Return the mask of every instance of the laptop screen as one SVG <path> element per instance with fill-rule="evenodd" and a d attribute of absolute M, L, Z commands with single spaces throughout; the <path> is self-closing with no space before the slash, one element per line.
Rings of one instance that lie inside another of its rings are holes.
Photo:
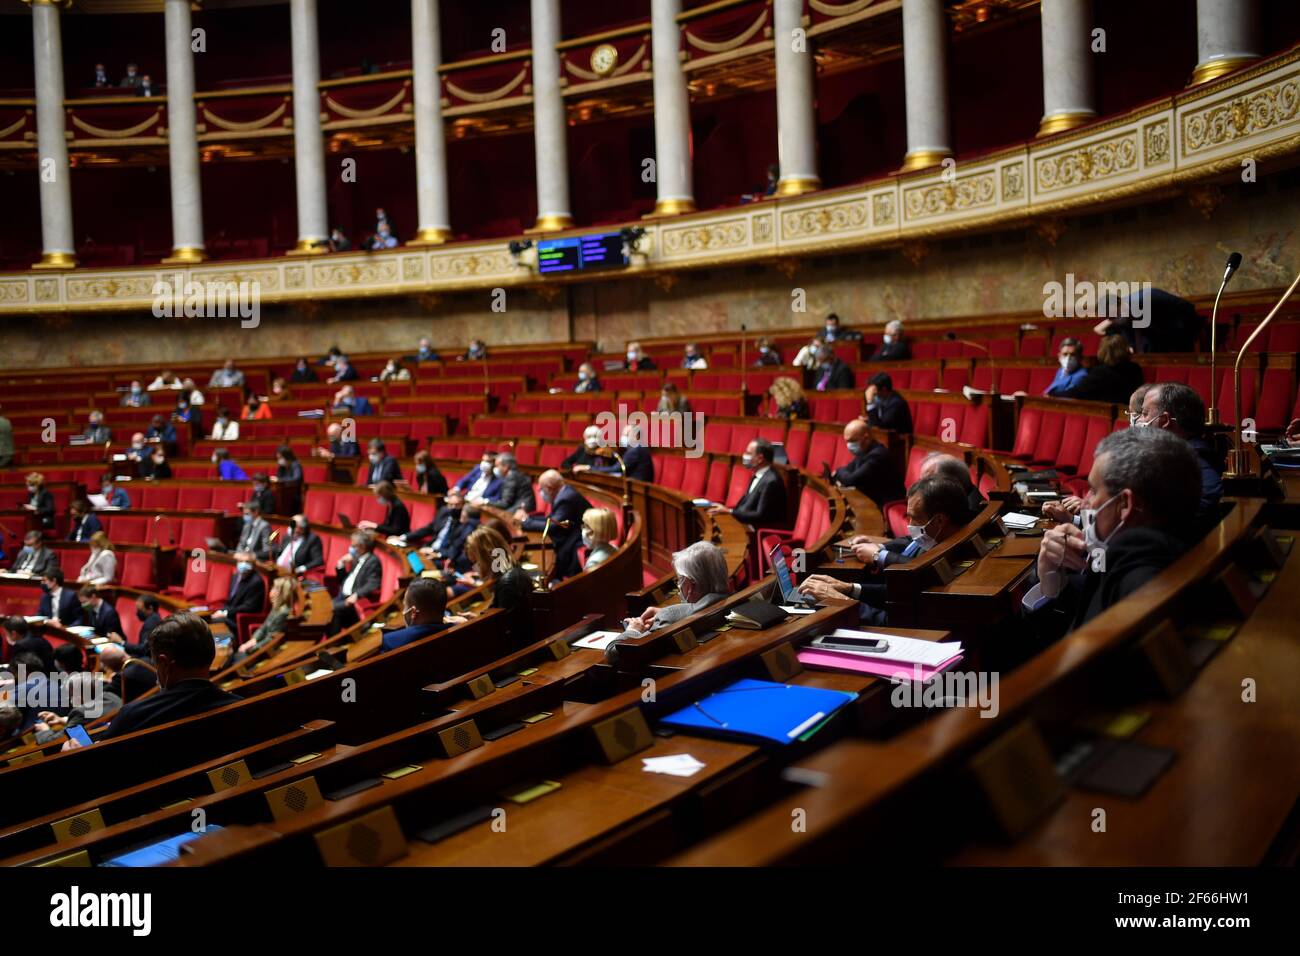
<path fill-rule="evenodd" d="M 790 601 L 794 600 L 798 597 L 792 577 L 780 545 L 778 543 L 768 554 L 782 594 L 783 600 Z"/>

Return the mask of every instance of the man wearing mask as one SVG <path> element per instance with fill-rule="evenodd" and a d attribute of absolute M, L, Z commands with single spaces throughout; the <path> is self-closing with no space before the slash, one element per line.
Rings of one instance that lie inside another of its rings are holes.
<path fill-rule="evenodd" d="M 822 343 L 816 350 L 816 365 L 811 373 L 811 385 L 818 391 L 849 389 L 854 387 L 854 374 L 852 369 L 835 355 L 833 347 L 827 343 Z"/>
<path fill-rule="evenodd" d="M 149 654 L 148 649 L 149 637 L 155 627 L 163 621 L 159 609 L 160 605 L 157 597 L 149 594 L 143 594 L 136 599 L 135 614 L 140 626 L 137 644 L 128 643 L 123 645 L 127 653 L 134 657 L 147 658 Z"/>
<path fill-rule="evenodd" d="M 224 608 L 213 613 L 211 618 L 215 621 L 225 621 L 235 632 L 240 614 L 259 614 L 264 610 L 266 602 L 266 586 L 262 576 L 256 569 L 254 562 L 254 555 L 248 552 L 240 551 L 234 555 L 236 560 L 235 571 L 231 578 L 229 593 Z"/>
<path fill-rule="evenodd" d="M 175 456 L 177 448 L 177 436 L 174 426 L 165 420 L 162 415 L 154 415 L 144 437 L 147 443 L 159 443 L 167 455 Z"/>
<path fill-rule="evenodd" d="M 620 443 L 623 449 L 619 456 L 622 460 L 621 467 L 618 459 L 612 455 L 608 458 L 601 456 L 598 462 L 588 465 L 574 465 L 573 470 L 576 474 L 588 471 L 600 474 L 616 475 L 625 474 L 627 478 L 651 483 L 654 479 L 654 465 L 649 449 L 641 439 L 638 426 L 629 423 L 623 430 Z"/>
<path fill-rule="evenodd" d="M 630 342 L 627 347 L 625 368 L 629 371 L 653 370 L 657 367 L 654 362 L 644 354 L 639 342 Z"/>
<path fill-rule="evenodd" d="M 781 357 L 779 353 L 768 338 L 764 337 L 759 340 L 757 352 L 758 356 L 754 363 L 755 367 L 775 367 L 781 365 Z"/>
<path fill-rule="evenodd" d="M 904 337 L 902 321 L 895 319 L 886 324 L 883 337 L 883 344 L 872 356 L 873 360 L 894 361 L 906 360 L 911 358 L 910 347 Z"/>
<path fill-rule="evenodd" d="M 692 343 L 685 346 L 685 352 L 683 360 L 682 367 L 689 370 L 704 370 L 708 368 L 708 363 L 696 344 Z"/>
<path fill-rule="evenodd" d="M 370 487 L 376 485 L 383 481 L 397 482 L 403 479 L 398 461 L 387 454 L 384 442 L 379 439 L 373 439 L 369 442 L 368 451 L 369 467 L 366 482 Z"/>
<path fill-rule="evenodd" d="M 451 624 L 445 620 L 446 590 L 444 586 L 432 580 L 420 578 L 413 581 L 407 588 L 403 598 L 402 615 L 405 627 L 387 632 L 381 642 L 381 653 L 394 650 L 443 630 Z"/>
<path fill-rule="evenodd" d="M 152 401 L 151 397 L 144 389 L 141 381 L 132 381 L 128 390 L 124 392 L 120 404 L 124 407 L 141 407 L 151 405 Z"/>
<path fill-rule="evenodd" d="M 578 381 L 574 388 L 575 394 L 597 393 L 601 391 L 601 385 L 591 363 L 583 362 L 578 369 Z"/>
<path fill-rule="evenodd" d="M 102 530 L 102 526 L 98 518 L 90 508 L 89 503 L 81 499 L 72 502 L 69 509 L 70 517 L 70 524 L 68 540 L 75 542 L 88 542 L 95 533 Z"/>
<path fill-rule="evenodd" d="M 64 572 L 56 566 L 48 569 L 43 573 L 41 586 L 43 593 L 38 606 L 38 616 L 48 619 L 56 618 L 65 626 L 83 625 L 83 611 L 75 590 L 65 587 Z"/>
<path fill-rule="evenodd" d="M 1082 346 L 1078 339 L 1068 337 L 1062 340 L 1058 353 L 1059 368 L 1051 383 L 1042 393 L 1046 396 L 1053 396 L 1061 394 L 1079 385 L 1088 373 L 1082 366 Z"/>
<path fill-rule="evenodd" d="M 262 515 L 261 506 L 255 500 L 246 502 L 242 506 L 242 524 L 235 551 L 254 554 L 258 559 L 265 560 L 269 554 L 269 545 L 270 525 Z"/>
<path fill-rule="evenodd" d="M 548 537 L 554 546 L 554 576 L 558 581 L 573 576 L 582 570 L 577 553 L 582 537 L 582 516 L 592 505 L 581 493 L 566 483 L 559 471 L 550 468 L 538 478 L 538 487 L 543 501 L 550 506 Z M 526 531 L 541 531 L 547 527 L 548 517 L 541 515 L 530 516 L 522 507 L 514 515 Z"/>
<path fill-rule="evenodd" d="M 96 63 L 94 70 L 93 87 L 98 88 L 105 88 L 110 86 L 110 82 L 107 76 L 106 69 L 103 63 Z"/>
<path fill-rule="evenodd" d="M 24 535 L 24 545 L 17 554 L 12 568 L 12 572 L 29 574 L 35 577 L 40 577 L 50 570 L 58 567 L 58 558 L 52 550 L 45 547 L 43 537 L 39 531 L 31 530 Z"/>
<path fill-rule="evenodd" d="M 906 519 L 908 524 L 908 536 L 893 539 L 882 544 L 853 538 L 853 553 L 863 564 L 864 573 L 875 574 L 895 564 L 904 563 L 931 550 L 965 525 L 968 514 L 966 496 L 961 487 L 941 475 L 918 480 L 908 491 Z M 849 597 L 860 601 L 859 616 L 864 625 L 881 626 L 889 624 L 885 607 L 885 585 L 878 579 L 856 584 L 824 575 L 811 575 L 799 585 L 799 590 L 820 600 Z"/>
<path fill-rule="evenodd" d="M 92 410 L 88 417 L 88 424 L 83 434 L 89 444 L 106 444 L 112 440 L 112 431 L 103 422 L 103 412 L 98 410 Z"/>
<path fill-rule="evenodd" d="M 356 458 L 360 456 L 360 449 L 358 444 L 350 439 L 344 441 L 342 425 L 336 422 L 330 424 L 327 428 L 327 438 L 329 443 L 326 448 L 316 450 L 319 456 L 332 460 L 336 458 Z"/>
<path fill-rule="evenodd" d="M 594 464 L 601 463 L 602 459 L 596 452 L 601 446 L 601 430 L 599 426 L 591 425 L 584 430 L 582 444 L 561 462 L 560 467 L 561 471 L 568 471 L 580 465 L 589 467 Z"/>
<path fill-rule="evenodd" d="M 127 89 L 138 90 L 141 85 L 142 80 L 135 63 L 128 63 L 126 69 L 126 74 L 119 84 L 119 88 Z"/>
<path fill-rule="evenodd" d="M 495 455 L 485 451 L 477 469 L 472 469 L 460 478 L 453 487 L 469 500 L 481 500 L 494 496 L 500 487 L 500 480 L 494 473 Z"/>
<path fill-rule="evenodd" d="M 284 541 L 275 560 L 276 565 L 297 575 L 302 575 L 324 566 L 323 545 L 320 537 L 311 531 L 309 522 L 304 515 L 298 514 L 293 517 L 289 536 Z"/>
<path fill-rule="evenodd" d="M 710 514 L 730 514 L 742 523 L 758 529 L 784 527 L 788 510 L 785 487 L 780 475 L 773 470 L 774 447 L 770 441 L 761 438 L 750 441 L 742 458 L 742 463 L 753 475 L 745 492 L 733 507 L 715 506 L 710 509 Z"/>
<path fill-rule="evenodd" d="M 437 352 L 433 347 L 430 340 L 426 337 L 419 340 L 418 348 L 415 357 L 417 361 L 437 361 L 439 357 Z"/>
<path fill-rule="evenodd" d="M 1186 549 L 1185 534 L 1201 495 L 1200 467 L 1191 445 L 1168 430 L 1138 427 L 1112 433 L 1098 443 L 1081 518 L 1082 527 L 1063 522 L 1044 534 L 1037 557 L 1038 582 L 1021 601 L 1042 634 L 1053 638 L 1085 624 L 1149 581 L 1178 559 Z"/>
<path fill-rule="evenodd" d="M 1204 531 L 1219 521 L 1219 503 L 1223 493 L 1222 475 L 1225 464 L 1214 445 L 1204 438 L 1205 406 L 1198 393 L 1189 386 L 1178 383 L 1155 383 L 1143 395 L 1140 415 L 1133 422 L 1133 427 L 1148 427 L 1165 430 L 1185 440 L 1196 454 L 1201 480 L 1201 494 L 1194 521 L 1188 529 L 1192 534 Z"/>
<path fill-rule="evenodd" d="M 860 419 L 855 419 L 844 427 L 844 440 L 853 459 L 830 475 L 832 479 L 839 487 L 852 487 L 868 497 L 879 507 L 883 508 L 885 502 L 898 500 L 905 497 L 903 481 L 898 468 L 886 447 L 872 438 L 869 425 Z"/>
<path fill-rule="evenodd" d="M 122 640 L 123 629 L 121 620 L 115 608 L 103 599 L 93 585 L 84 585 L 79 592 L 79 599 L 85 625 L 93 628 L 97 636 L 104 637 L 113 637 L 118 641 Z"/>
<path fill-rule="evenodd" d="M 886 372 L 879 372 L 873 375 L 864 393 L 867 423 L 873 427 L 886 429 L 908 435 L 914 430 L 910 409 L 905 399 L 892 388 L 892 379 Z"/>
<path fill-rule="evenodd" d="M 495 495 L 486 497 L 475 503 L 486 504 L 503 511 L 512 512 L 522 508 L 526 512 L 534 511 L 536 505 L 531 478 L 526 474 L 518 469 L 514 455 L 508 452 L 504 452 L 497 455 L 494 473 L 502 481 Z"/>
<path fill-rule="evenodd" d="M 408 546 L 429 546 L 420 548 L 422 553 L 431 558 L 440 558 L 446 556 L 450 543 L 454 540 L 464 504 L 464 495 L 454 487 L 448 491 L 442 506 L 429 524 L 413 530 L 398 540 Z"/>
<path fill-rule="evenodd" d="M 383 576 L 379 560 L 373 553 L 373 539 L 365 532 L 353 533 L 349 550 L 337 563 L 335 573 L 339 580 L 338 593 L 333 602 L 333 615 L 327 627 L 327 633 L 331 636 L 359 622 L 358 602 L 363 599 L 378 598 Z"/>
<path fill-rule="evenodd" d="M 113 475 L 105 474 L 101 480 L 101 493 L 105 501 L 105 507 L 121 509 L 129 509 L 131 505 L 130 498 L 125 490 L 117 486 Z"/>
<path fill-rule="evenodd" d="M 241 698 L 221 690 L 208 677 L 215 654 L 215 643 L 208 625 L 197 615 L 181 613 L 172 616 L 156 628 L 151 636 L 151 652 L 161 690 L 157 693 L 126 704 L 120 709 L 107 729 L 96 739 L 101 741 L 239 702 Z"/>
<path fill-rule="evenodd" d="M 252 494 L 250 500 L 257 503 L 262 515 L 276 514 L 276 503 L 274 493 L 271 489 L 268 476 L 264 473 L 259 472 L 254 474 L 252 478 Z"/>

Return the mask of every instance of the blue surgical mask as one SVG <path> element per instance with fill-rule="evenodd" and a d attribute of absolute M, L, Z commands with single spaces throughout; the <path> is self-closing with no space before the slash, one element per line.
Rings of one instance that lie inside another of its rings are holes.
<path fill-rule="evenodd" d="M 855 456 L 859 455 L 862 451 L 862 444 L 859 442 L 846 442 L 848 452 Z"/>
<path fill-rule="evenodd" d="M 553 497 L 551 493 L 545 490 L 541 490 L 540 494 L 544 502 L 546 502 L 549 506 L 553 501 Z"/>
<path fill-rule="evenodd" d="M 253 565 L 249 562 L 245 561 L 241 561 L 236 564 L 237 571 L 241 574 L 245 574 L 249 572 L 253 569 Z"/>
<path fill-rule="evenodd" d="M 251 514 L 244 514 L 243 517 L 243 523 L 246 525 L 251 523 L 253 519 Z"/>

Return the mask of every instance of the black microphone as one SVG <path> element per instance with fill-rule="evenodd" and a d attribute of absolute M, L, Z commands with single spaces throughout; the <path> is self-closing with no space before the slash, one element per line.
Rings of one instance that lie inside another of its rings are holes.
<path fill-rule="evenodd" d="M 1238 252 L 1232 252 L 1227 260 L 1223 281 L 1225 285 L 1240 266 L 1242 262 L 1242 255 Z"/>

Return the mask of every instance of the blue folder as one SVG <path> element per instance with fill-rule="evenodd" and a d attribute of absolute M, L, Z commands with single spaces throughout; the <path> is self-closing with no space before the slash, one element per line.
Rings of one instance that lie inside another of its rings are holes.
<path fill-rule="evenodd" d="M 101 865 L 111 867 L 153 867 L 162 866 L 179 858 L 181 846 L 202 836 L 223 829 L 217 825 L 210 825 L 204 833 L 189 832 L 151 844 L 105 860 Z"/>
<path fill-rule="evenodd" d="M 837 711 L 855 698 L 856 694 L 749 679 L 742 679 L 664 718 L 660 723 L 676 729 L 789 744 L 815 730 Z"/>

